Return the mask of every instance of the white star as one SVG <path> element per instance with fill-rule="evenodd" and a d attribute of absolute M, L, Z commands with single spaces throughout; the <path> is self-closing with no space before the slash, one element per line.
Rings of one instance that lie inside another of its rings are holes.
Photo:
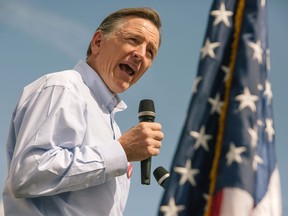
<path fill-rule="evenodd" d="M 219 10 L 215 10 L 211 11 L 211 15 L 215 17 L 215 19 L 213 25 L 215 26 L 219 24 L 221 22 L 223 22 L 224 23 L 226 27 L 230 27 L 230 23 L 228 17 L 228 16 L 232 16 L 233 14 L 233 12 L 231 11 L 226 11 L 225 4 L 222 2 L 220 6 L 220 9 Z"/>
<path fill-rule="evenodd" d="M 261 91 L 263 90 L 263 86 L 260 84 L 258 84 L 257 87 L 258 90 Z"/>
<path fill-rule="evenodd" d="M 205 192 L 202 196 L 206 201 L 206 202 L 210 199 L 210 195 L 206 193 Z"/>
<path fill-rule="evenodd" d="M 211 198 L 211 196 L 210 195 L 205 193 L 204 195 L 203 193 L 203 198 L 205 199 L 206 203 L 204 209 L 205 211 L 205 213 L 208 207 L 208 203 Z"/>
<path fill-rule="evenodd" d="M 194 176 L 199 173 L 199 169 L 194 169 L 192 168 L 192 164 L 191 160 L 187 160 L 185 166 L 186 167 L 176 167 L 175 166 L 174 171 L 180 174 L 181 176 L 181 178 L 179 184 L 182 185 L 187 181 L 189 181 L 193 187 L 197 185 L 195 180 Z"/>
<path fill-rule="evenodd" d="M 227 81 L 229 76 L 230 76 L 230 71 L 229 67 L 223 65 L 222 67 L 221 65 L 221 69 L 224 71 L 225 75 L 224 80 L 226 82 Z"/>
<path fill-rule="evenodd" d="M 253 159 L 253 170 L 256 171 L 257 171 L 258 165 L 259 164 L 263 164 L 264 162 L 261 157 L 260 157 L 257 155 L 255 155 Z"/>
<path fill-rule="evenodd" d="M 270 82 L 266 80 L 265 82 L 265 86 L 264 95 L 267 96 L 268 102 L 270 104 L 271 104 L 273 96 L 271 88 L 271 83 Z"/>
<path fill-rule="evenodd" d="M 244 87 L 244 91 L 243 94 L 239 95 L 235 97 L 235 100 L 240 101 L 239 111 L 240 109 L 240 111 L 247 107 L 251 109 L 252 112 L 254 112 L 256 111 L 256 107 L 255 103 L 258 99 L 258 96 L 254 95 L 251 95 L 251 94 L 248 88 L 246 87 Z"/>
<path fill-rule="evenodd" d="M 160 206 L 160 211 L 164 213 L 164 216 L 178 216 L 178 213 L 184 210 L 185 208 L 185 206 L 183 205 L 177 205 L 175 204 L 175 200 L 172 196 L 169 200 L 168 205 L 164 205 Z"/>
<path fill-rule="evenodd" d="M 251 146 L 255 148 L 257 146 L 258 138 L 258 130 L 257 126 L 254 126 L 254 128 L 248 128 L 248 132 L 251 138 Z"/>
<path fill-rule="evenodd" d="M 275 133 L 275 131 L 273 127 L 273 120 L 271 119 L 266 119 L 266 127 L 265 132 L 267 133 L 269 142 L 271 142 L 273 140 L 273 136 Z"/>
<path fill-rule="evenodd" d="M 207 55 L 213 59 L 216 57 L 214 51 L 215 48 L 219 47 L 221 43 L 219 42 L 217 42 L 211 43 L 209 39 L 207 38 L 205 42 L 205 45 L 202 47 L 201 52 L 202 55 L 201 56 L 202 59 L 206 57 Z"/>
<path fill-rule="evenodd" d="M 264 125 L 263 121 L 260 119 L 257 120 L 257 125 L 260 127 Z"/>
<path fill-rule="evenodd" d="M 198 85 L 202 79 L 201 75 L 200 77 L 199 75 L 198 78 L 197 76 L 195 80 L 194 80 L 192 92 L 195 93 L 197 93 L 198 89 Z"/>
<path fill-rule="evenodd" d="M 252 42 L 248 42 L 249 47 L 251 47 L 252 48 L 254 52 L 253 55 L 253 59 L 255 59 L 259 62 L 257 63 L 262 63 L 262 57 L 263 51 L 261 47 L 261 43 L 258 39 L 256 43 Z"/>
<path fill-rule="evenodd" d="M 242 146 L 243 147 L 235 147 L 235 145 L 236 144 L 232 143 L 231 142 L 229 151 L 226 155 L 227 162 L 227 166 L 229 166 L 233 163 L 232 162 L 236 161 L 238 163 L 242 163 L 242 159 L 240 155 L 242 153 L 246 151 L 246 147 Z"/>
<path fill-rule="evenodd" d="M 196 143 L 194 144 L 194 148 L 197 149 L 201 146 L 207 151 L 209 151 L 208 142 L 208 140 L 212 139 L 212 136 L 210 135 L 206 135 L 205 132 L 205 126 L 202 126 L 199 133 L 195 131 L 190 131 L 189 133 L 192 137 L 196 139 Z"/>
<path fill-rule="evenodd" d="M 218 92 L 213 100 L 213 98 L 208 98 L 208 103 L 209 101 L 212 106 L 210 113 L 213 114 L 216 112 L 219 114 L 221 113 L 221 109 L 222 109 L 224 103 L 220 100 L 220 95 Z"/>

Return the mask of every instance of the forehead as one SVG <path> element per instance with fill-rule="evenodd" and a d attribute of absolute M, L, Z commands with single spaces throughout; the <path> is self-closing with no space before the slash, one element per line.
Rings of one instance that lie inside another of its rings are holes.
<path fill-rule="evenodd" d="M 160 37 L 160 33 L 157 27 L 149 20 L 142 18 L 130 16 L 123 19 L 117 29 L 122 33 L 133 34 L 134 34 L 145 37 L 148 40 L 157 48 L 159 47 Z"/>

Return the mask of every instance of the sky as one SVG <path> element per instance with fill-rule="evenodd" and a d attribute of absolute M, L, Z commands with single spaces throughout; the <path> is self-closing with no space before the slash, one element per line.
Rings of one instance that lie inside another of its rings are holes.
<path fill-rule="evenodd" d="M 0 112 L 0 184 L 3 186 L 7 169 L 5 148 L 11 114 L 23 87 L 44 74 L 72 68 L 81 59 L 85 59 L 86 50 L 96 28 L 105 16 L 114 11 L 124 7 L 150 6 L 157 10 L 162 18 L 162 44 L 158 55 L 152 67 L 137 84 L 119 96 L 128 104 L 128 109 L 124 112 L 117 114 L 116 118 L 123 132 L 138 123 L 137 113 L 140 99 L 148 98 L 154 100 L 156 112 L 156 121 L 162 124 L 165 137 L 160 155 L 152 158 L 152 172 L 157 166 L 162 166 L 169 170 L 177 145 L 185 118 L 192 92 L 192 86 L 196 75 L 200 50 L 202 46 L 208 18 L 208 13 L 213 0 L 202 1 L 198 0 L 159 0 L 155 1 L 147 0 L 114 0 L 98 1 L 92 0 L 78 1 L 74 0 L 66 1 L 6 0 L 0 0 L 0 71 L 1 75 L 0 86 L 0 99 L 1 103 Z M 274 122 L 276 133 L 276 148 L 281 180 L 283 207 L 283 212 L 288 212 L 288 174 L 287 170 L 288 134 L 287 129 L 288 117 L 287 113 L 288 108 L 287 91 L 288 74 L 287 70 L 288 32 L 288 0 L 266 1 L 268 8 L 269 41 L 271 53 L 271 70 L 270 75 L 273 95 Z M 140 164 L 135 162 L 130 193 L 124 216 L 139 216 L 156 215 L 163 192 L 163 190 L 152 177 L 150 186 L 140 184 Z"/>

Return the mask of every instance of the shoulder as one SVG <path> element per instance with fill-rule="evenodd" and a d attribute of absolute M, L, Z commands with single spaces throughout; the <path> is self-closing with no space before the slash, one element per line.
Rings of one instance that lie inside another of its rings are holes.
<path fill-rule="evenodd" d="M 42 79 L 45 83 L 45 87 L 54 86 L 61 86 L 65 87 L 70 88 L 80 83 L 83 83 L 81 76 L 77 71 L 73 70 L 66 70 L 64 71 L 51 73 L 43 76 Z"/>
<path fill-rule="evenodd" d="M 55 89 L 55 88 L 60 89 L 65 89 L 75 94 L 79 94 L 79 90 L 83 84 L 84 84 L 81 76 L 77 71 L 73 70 L 64 70 L 66 71 L 55 72 L 44 75 L 36 80 L 25 86 L 20 97 L 25 99 L 38 94 L 44 90 Z"/>
<path fill-rule="evenodd" d="M 81 75 L 76 71 L 74 70 L 65 70 L 63 71 L 50 73 L 42 76 L 24 87 L 24 91 L 37 91 L 50 87 L 60 86 L 60 87 L 72 89 L 79 85 L 83 83 Z"/>

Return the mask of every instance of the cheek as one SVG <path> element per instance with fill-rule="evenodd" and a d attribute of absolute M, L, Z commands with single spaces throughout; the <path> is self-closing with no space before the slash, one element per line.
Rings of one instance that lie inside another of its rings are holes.
<path fill-rule="evenodd" d="M 136 79 L 139 80 L 143 75 L 149 71 L 152 65 L 152 62 L 150 61 L 146 62 L 143 63 L 145 64 L 142 64 L 141 72 L 138 73 Z"/>
<path fill-rule="evenodd" d="M 136 75 L 132 81 L 132 84 L 136 83 L 147 71 L 143 71 L 145 72 L 140 72 Z"/>

